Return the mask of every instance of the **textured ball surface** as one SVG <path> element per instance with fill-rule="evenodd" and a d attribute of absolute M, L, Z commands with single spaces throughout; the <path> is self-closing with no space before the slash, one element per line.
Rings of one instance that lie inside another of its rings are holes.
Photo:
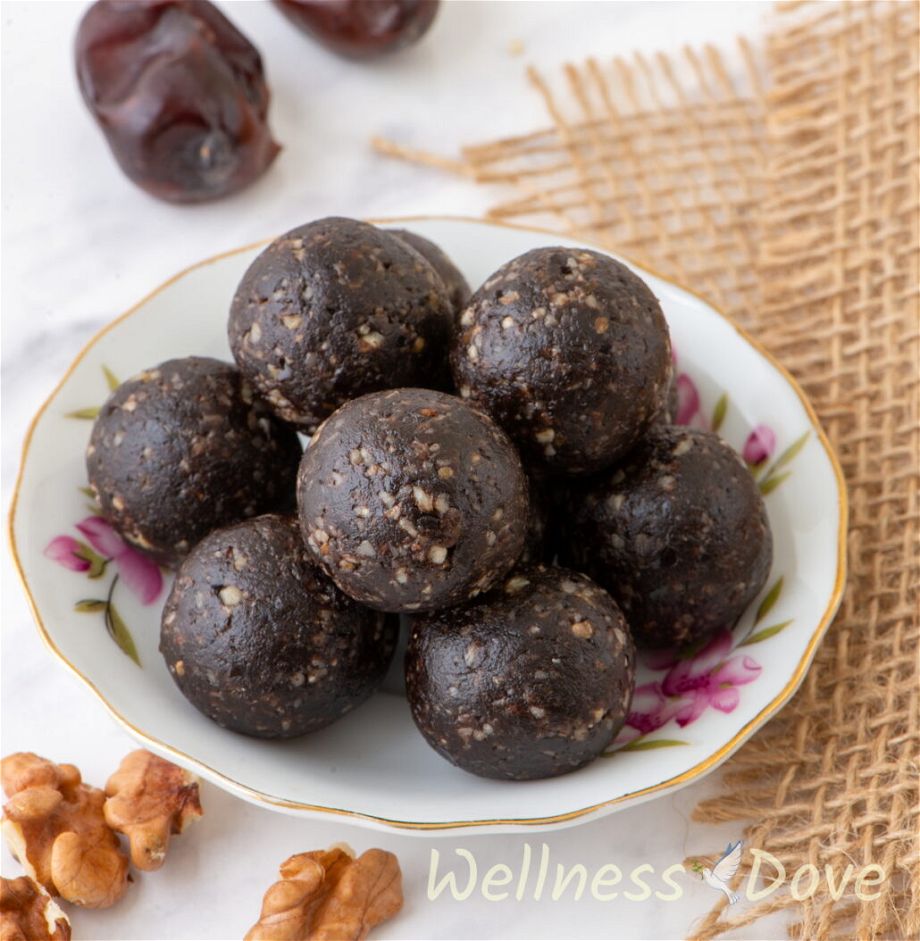
<path fill-rule="evenodd" d="M 474 294 L 460 317 L 460 329 L 452 345 L 451 362 L 455 384 L 461 395 L 487 410 L 517 443 L 527 464 L 551 473 L 582 474 L 605 468 L 622 456 L 634 445 L 665 404 L 671 359 L 668 329 L 656 297 L 642 280 L 622 264 L 605 255 L 588 250 L 550 247 L 532 250 L 503 265 Z"/>
<path fill-rule="evenodd" d="M 657 647 L 686 646 L 719 630 L 732 627 L 766 582 L 772 562 L 772 537 L 764 503 L 753 478 L 740 456 L 714 433 L 671 426 L 655 426 L 621 466 L 600 476 L 581 494 L 572 494 L 563 558 L 608 588 L 621 605 L 638 644 Z"/>
<path fill-rule="evenodd" d="M 268 511 L 291 511 L 294 503 L 294 483 L 302 449 L 295 431 L 277 420 L 234 366 L 210 358 L 192 357 L 167 361 L 121 384 L 104 404 L 94 424 L 86 456 L 88 479 L 105 516 L 126 539 L 162 563 L 173 565 L 184 557 L 195 543 L 213 529 Z"/>
<path fill-rule="evenodd" d="M 387 231 L 409 245 L 421 254 L 432 266 L 445 284 L 454 314 L 458 317 L 471 296 L 471 290 L 466 278 L 440 246 L 426 238 L 412 231 L 403 229 L 389 229 Z"/>
<path fill-rule="evenodd" d="M 340 405 L 363 394 L 387 388 L 443 382 L 449 338 L 453 327 L 452 309 L 443 281 L 428 261 L 414 249 L 387 232 L 360 221 L 332 216 L 297 228 L 271 243 L 249 266 L 232 301 L 228 330 L 231 349 L 238 365 L 281 418 L 311 432 Z"/>
<path fill-rule="evenodd" d="M 160 648 L 174 681 L 192 705 L 222 726 L 249 735 L 266 738 L 295 736 L 323 728 L 363 702 L 381 684 L 396 645 L 396 625 L 346 597 L 312 562 L 303 545 L 295 518 L 267 515 L 213 532 L 196 547 L 180 568 L 163 612 Z"/>
<path fill-rule="evenodd" d="M 487 417 L 455 397 L 424 389 L 400 389 L 365 396 L 343 406 L 324 423 L 303 455 L 298 478 L 298 508 L 305 541 L 316 560 L 348 595 L 375 608 L 395 612 L 431 610 L 465 601 L 490 587 L 513 566 L 523 548 L 528 514 L 527 484 L 517 454 L 506 435 Z"/>
<path fill-rule="evenodd" d="M 626 720 L 635 685 L 635 649 L 626 621 L 612 597 L 586 577 L 564 569 L 536 566 L 519 569 L 475 604 L 414 618 L 406 658 L 407 695 L 415 722 L 431 747 L 457 766 L 479 776 L 519 780 L 550 777 L 573 771 L 591 761 L 608 746 Z"/>

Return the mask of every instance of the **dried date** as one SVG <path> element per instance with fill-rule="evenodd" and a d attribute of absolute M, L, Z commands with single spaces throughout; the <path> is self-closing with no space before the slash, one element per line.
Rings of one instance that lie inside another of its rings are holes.
<path fill-rule="evenodd" d="M 435 17 L 439 0 L 273 0 L 292 22 L 331 51 L 348 58 L 357 59 L 372 59 L 380 55 L 397 51 L 415 43 L 427 32 Z"/>
<path fill-rule="evenodd" d="M 267 124 L 269 94 L 258 49 L 208 0 L 99 0 L 88 10 L 79 27 L 76 40 L 77 75 L 83 98 L 103 132 L 122 170 L 133 182 L 158 198 L 177 203 L 203 202 L 235 192 L 260 177 L 279 151 Z"/>

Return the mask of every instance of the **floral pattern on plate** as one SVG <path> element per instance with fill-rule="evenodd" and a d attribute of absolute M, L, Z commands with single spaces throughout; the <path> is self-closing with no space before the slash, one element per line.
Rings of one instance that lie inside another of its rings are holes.
<path fill-rule="evenodd" d="M 122 651 L 140 667 L 141 662 L 130 630 L 115 606 L 113 598 L 116 586 L 120 580 L 143 605 L 153 605 L 160 596 L 163 588 L 163 575 L 158 565 L 123 540 L 105 519 L 97 515 L 90 515 L 74 525 L 75 529 L 84 537 L 84 541 L 62 533 L 49 542 L 44 551 L 47 557 L 70 571 L 83 574 L 90 580 L 102 580 L 111 566 L 116 570 L 101 597 L 82 598 L 75 603 L 74 608 L 79 613 L 102 613 L 105 627 L 109 635 Z"/>

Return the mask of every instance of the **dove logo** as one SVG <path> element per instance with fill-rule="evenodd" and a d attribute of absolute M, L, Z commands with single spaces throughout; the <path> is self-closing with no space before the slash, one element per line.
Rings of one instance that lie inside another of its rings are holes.
<path fill-rule="evenodd" d="M 735 904 L 739 900 L 739 896 L 732 891 L 728 883 L 736 873 L 740 865 L 743 842 L 739 840 L 729 844 L 720 859 L 716 863 L 712 869 L 702 866 L 698 863 L 694 863 L 692 867 L 708 885 L 726 895 L 729 905 Z"/>
<path fill-rule="evenodd" d="M 842 874 L 837 874 L 829 864 L 823 868 L 828 892 L 833 899 L 840 899 L 852 879 L 854 895 L 861 901 L 870 901 L 878 898 L 881 892 L 867 892 L 865 887 L 881 885 L 886 879 L 885 870 L 880 865 L 872 863 L 855 872 L 851 863 Z M 763 850 L 753 848 L 751 852 L 753 859 L 745 893 L 748 901 L 759 901 L 768 896 L 785 884 L 787 877 L 786 867 L 778 858 Z M 696 861 L 690 866 L 706 884 L 725 895 L 729 905 L 736 904 L 740 896 L 731 889 L 730 882 L 737 872 L 741 861 L 743 842 L 739 840 L 729 844 L 711 870 Z M 796 870 L 792 876 L 789 887 L 792 898 L 800 902 L 813 895 L 818 890 L 821 874 L 816 866 L 809 863 Z M 763 862 L 773 866 L 775 872 L 770 883 L 762 888 L 756 888 L 760 879 L 767 881 L 768 876 L 761 872 Z"/>

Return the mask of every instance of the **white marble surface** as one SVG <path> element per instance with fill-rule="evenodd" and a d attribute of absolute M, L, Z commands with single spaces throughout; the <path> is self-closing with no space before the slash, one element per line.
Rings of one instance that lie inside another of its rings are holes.
<path fill-rule="evenodd" d="M 374 133 L 449 152 L 460 143 L 545 124 L 541 104 L 522 76 L 527 60 L 543 62 L 709 42 L 726 46 L 737 32 L 756 37 L 768 8 L 759 4 L 448 2 L 425 43 L 397 59 L 366 67 L 343 63 L 308 43 L 265 2 L 220 4 L 262 50 L 273 89 L 272 124 L 285 149 L 268 175 L 240 196 L 205 207 L 177 208 L 153 201 L 122 178 L 78 96 L 73 76 L 72 37 L 83 3 L 2 3 L 2 500 L 8 507 L 26 423 L 69 362 L 98 328 L 173 273 L 191 262 L 324 214 L 373 215 L 424 213 L 478 214 L 495 195 L 433 173 L 374 156 L 367 142 Z M 690 876 L 677 877 L 685 893 L 679 901 L 561 900 L 486 902 L 478 892 L 464 902 L 426 897 L 431 849 L 439 850 L 443 866 L 458 847 L 473 851 L 482 870 L 504 861 L 516 870 L 524 842 L 549 844 L 553 864 L 618 865 L 626 874 L 643 862 L 661 870 L 695 852 L 711 851 L 739 834 L 736 827 L 702 828 L 689 821 L 691 807 L 714 786 L 706 782 L 588 825 L 547 834 L 483 837 L 470 833 L 434 839 L 370 832 L 336 820 L 319 823 L 285 817 L 203 786 L 204 821 L 178 841 L 163 871 L 139 877 L 117 909 L 73 914 L 75 939 L 239 939 L 257 915 L 262 893 L 287 854 L 345 839 L 359 850 L 377 844 L 398 853 L 405 874 L 406 909 L 374 935 L 392 938 L 682 938 L 715 899 L 712 890 Z M 79 765 L 90 782 L 102 783 L 133 743 L 80 683 L 45 652 L 25 606 L 4 540 L 2 576 L 2 753 L 25 749 Z M 782 925 L 762 923 L 742 937 L 780 936 Z M 3 875 L 17 874 L 17 864 L 3 851 Z M 524 44 L 523 56 L 508 54 L 513 40 Z"/>

